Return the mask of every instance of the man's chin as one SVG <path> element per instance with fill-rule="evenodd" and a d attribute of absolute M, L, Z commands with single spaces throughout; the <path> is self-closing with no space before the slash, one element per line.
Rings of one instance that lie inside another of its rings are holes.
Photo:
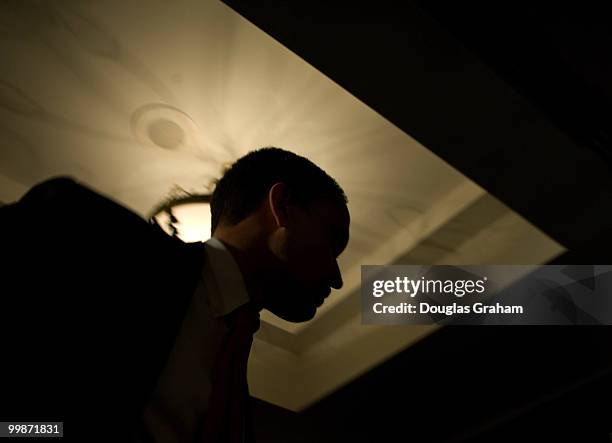
<path fill-rule="evenodd" d="M 303 306 L 297 307 L 295 306 L 289 307 L 271 306 L 267 306 L 266 309 L 282 319 L 287 321 L 296 323 L 303 322 L 310 320 L 315 316 L 317 308 L 314 306 Z"/>

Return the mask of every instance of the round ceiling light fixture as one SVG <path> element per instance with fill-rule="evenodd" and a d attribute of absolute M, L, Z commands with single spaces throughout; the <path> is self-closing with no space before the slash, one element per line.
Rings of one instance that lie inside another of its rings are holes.
<path fill-rule="evenodd" d="M 171 106 L 159 103 L 153 103 L 142 106 L 133 113 L 130 124 L 134 135 L 141 145 L 148 147 L 158 147 L 167 150 L 184 150 L 197 149 L 200 144 L 198 139 L 199 133 L 198 127 L 192 119 L 185 113 L 179 109 Z"/>
<path fill-rule="evenodd" d="M 180 238 L 184 242 L 188 243 L 208 240 L 211 236 L 211 215 L 210 206 L 211 194 L 191 194 L 178 187 L 176 187 L 173 195 L 153 210 L 149 220 L 152 223 L 157 225 L 169 235 Z"/>

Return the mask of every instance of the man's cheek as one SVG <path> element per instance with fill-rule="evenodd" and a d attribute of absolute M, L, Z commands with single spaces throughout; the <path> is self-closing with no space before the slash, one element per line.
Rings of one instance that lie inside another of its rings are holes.
<path fill-rule="evenodd" d="M 295 277 L 295 281 L 299 286 L 301 291 L 308 293 L 312 292 L 312 290 L 320 286 L 319 282 L 320 276 L 320 271 L 316 267 L 311 264 L 305 264 L 300 266 L 294 270 L 293 275 Z"/>

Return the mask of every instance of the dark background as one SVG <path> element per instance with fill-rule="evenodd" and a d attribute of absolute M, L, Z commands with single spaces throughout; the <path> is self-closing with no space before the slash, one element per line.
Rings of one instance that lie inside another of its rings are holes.
<path fill-rule="evenodd" d="M 481 2 L 416 1 L 363 3 L 228 0 L 224 2 L 331 78 L 567 248 L 567 252 L 551 264 L 608 264 L 612 241 L 612 105 L 612 47 L 611 16 L 603 4 L 511 1 Z M 385 442 L 390 441 L 435 442 L 551 441 L 610 442 L 612 430 L 612 327 L 461 327 L 443 328 L 298 415 L 254 399 L 256 428 L 260 442 Z"/>

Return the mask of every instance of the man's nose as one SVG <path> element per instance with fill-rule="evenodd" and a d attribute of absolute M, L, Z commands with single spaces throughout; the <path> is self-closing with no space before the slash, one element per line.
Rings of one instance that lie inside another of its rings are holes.
<path fill-rule="evenodd" d="M 335 289 L 339 289 L 343 286 L 343 282 L 341 274 L 341 272 L 338 265 L 337 260 L 334 260 L 334 263 L 332 272 L 332 276 L 330 284 L 331 287 Z"/>

